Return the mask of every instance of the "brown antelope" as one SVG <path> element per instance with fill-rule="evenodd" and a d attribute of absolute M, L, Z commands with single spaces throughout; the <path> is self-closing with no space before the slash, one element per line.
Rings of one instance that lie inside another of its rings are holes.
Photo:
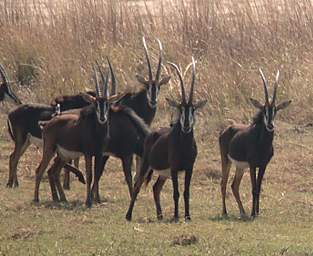
<path fill-rule="evenodd" d="M 86 96 L 84 92 L 77 95 L 61 96 L 54 99 L 51 105 L 37 104 L 22 104 L 8 114 L 8 125 L 9 133 L 15 145 L 14 150 L 10 156 L 9 167 L 9 176 L 7 184 L 7 187 L 18 187 L 17 171 L 17 167 L 19 160 L 31 144 L 42 147 L 42 132 L 38 123 L 41 121 L 45 121 L 49 120 L 59 111 L 65 111 L 65 110 L 81 108 L 90 104 L 90 103 L 85 100 Z M 91 97 L 96 95 L 92 92 L 87 92 Z"/>
<path fill-rule="evenodd" d="M 17 105 L 23 104 L 22 103 L 20 100 L 14 93 L 11 89 L 10 85 L 8 84 L 10 83 L 7 77 L 7 75 L 5 71 L 3 66 L 0 63 L 0 75 L 2 82 L 1 80 L 0 89 L 0 102 L 3 101 L 10 101 Z"/>
<path fill-rule="evenodd" d="M 252 193 L 253 199 L 251 215 L 253 217 L 259 214 L 259 200 L 261 189 L 261 185 L 265 170 L 273 155 L 274 124 L 274 119 L 278 111 L 286 108 L 292 102 L 288 100 L 276 105 L 276 99 L 279 75 L 279 71 L 277 72 L 272 100 L 269 99 L 267 81 L 261 69 L 259 70 L 263 83 L 265 98 L 265 105 L 261 104 L 257 99 L 250 98 L 251 104 L 259 110 L 250 125 L 234 124 L 226 128 L 219 136 L 219 141 L 222 165 L 222 175 L 221 188 L 223 208 L 223 215 L 227 215 L 225 200 L 227 183 L 232 162 L 236 167 L 236 173 L 231 187 L 239 208 L 241 217 L 246 216 L 240 197 L 239 188 L 244 171 L 244 169 L 249 168 L 252 187 Z M 259 168 L 258 176 L 256 178 L 256 169 Z"/>
<path fill-rule="evenodd" d="M 178 210 L 179 195 L 178 186 L 178 174 L 185 172 L 185 189 L 184 193 L 185 209 L 185 221 L 190 220 L 189 205 L 189 197 L 190 183 L 192 175 L 194 162 L 197 156 L 197 148 L 193 130 L 195 111 L 205 105 L 206 101 L 201 101 L 197 103 L 193 103 L 193 96 L 195 80 L 195 63 L 192 57 L 192 79 L 189 100 L 186 99 L 183 78 L 180 70 L 175 64 L 170 63 L 175 69 L 178 75 L 180 82 L 182 101 L 179 103 L 173 100 L 167 99 L 170 106 L 176 108 L 179 112 L 179 117 L 171 128 L 162 128 L 155 132 L 153 132 L 145 139 L 143 159 L 138 179 L 135 183 L 134 190 L 128 211 L 125 218 L 130 221 L 132 217 L 132 212 L 137 196 L 144 181 L 148 183 L 151 178 L 152 172 L 155 171 L 159 176 L 153 187 L 153 192 L 158 220 L 163 218 L 160 202 L 160 193 L 165 182 L 168 178 L 172 178 L 173 190 L 173 196 L 175 205 L 174 220 L 177 221 L 179 217 Z"/>
<path fill-rule="evenodd" d="M 47 123 L 43 131 L 43 135 L 44 141 L 48 140 L 56 134 L 60 137 L 59 142 L 54 139 L 54 141 L 50 142 L 50 148 L 55 144 L 70 148 L 76 148 L 74 151 L 85 155 L 87 173 L 87 197 L 86 204 L 89 208 L 92 203 L 92 195 L 90 194 L 91 172 L 91 157 L 95 155 L 95 173 L 99 173 L 99 169 L 103 167 L 103 154 L 107 154 L 109 148 L 113 147 L 111 141 L 114 140 L 116 144 L 114 144 L 113 149 L 120 147 L 122 147 L 122 152 L 120 149 L 119 154 L 130 154 L 137 153 L 141 156 L 142 148 L 139 146 L 143 144 L 139 142 L 144 140 L 142 139 L 149 131 L 144 122 L 136 115 L 134 111 L 127 107 L 119 106 L 118 103 L 120 98 L 116 96 L 112 100 L 117 103 L 113 105 L 108 105 L 107 110 L 106 127 L 101 129 L 102 132 L 95 130 L 91 114 L 88 115 L 89 122 L 88 125 L 90 131 L 77 127 L 74 125 L 68 127 L 72 135 L 68 134 L 68 138 L 64 138 L 65 135 L 60 136 L 59 133 L 65 133 L 64 128 L 58 126 L 63 123 L 62 116 L 69 120 L 76 119 L 72 116 L 77 114 L 77 113 L 70 114 L 66 113 L 56 117 Z M 65 201 L 65 196 L 60 184 L 59 177 L 60 171 L 66 162 L 80 154 L 67 155 L 65 158 L 58 149 L 58 155 L 53 166 L 52 166 L 48 172 L 53 198 L 57 202 L 59 194 L 60 200 Z M 74 136 L 75 129 L 77 129 L 77 134 L 82 131 L 83 136 L 72 141 L 69 137 Z M 77 118 L 81 121 L 84 108 L 81 114 Z M 74 147 L 74 141 L 80 145 Z M 57 129 L 62 129 L 58 134 L 56 131 Z M 68 144 L 66 144 L 67 140 L 70 140 Z M 111 68 L 111 74 L 114 72 Z M 107 81 L 107 79 L 103 79 L 103 81 Z M 71 116 L 70 118 L 65 117 L 67 116 Z M 115 138 L 118 136 L 119 140 Z"/>
<path fill-rule="evenodd" d="M 50 187 L 51 185 L 52 196 L 54 201 L 67 201 L 59 179 L 54 178 L 60 174 L 54 172 L 59 172 L 69 161 L 78 157 L 84 154 L 86 165 L 87 195 L 86 205 L 91 205 L 91 196 L 90 189 L 92 177 L 92 156 L 102 154 L 106 146 L 108 133 L 108 120 L 110 105 L 114 98 L 109 96 L 108 85 L 109 77 L 107 72 L 105 79 L 103 89 L 100 89 L 97 73 L 94 68 L 94 78 L 96 86 L 96 97 L 86 94 L 84 98 L 92 104 L 83 108 L 78 113 L 68 113 L 56 116 L 49 121 L 45 123 L 42 131 L 43 145 L 43 154 L 42 159 L 36 171 L 36 181 L 34 199 L 35 203 L 39 201 L 39 188 L 41 179 L 44 172 L 53 156 L 57 153 L 57 157 L 48 172 Z"/>
<path fill-rule="evenodd" d="M 148 80 L 137 74 L 137 78 L 140 83 L 144 85 L 143 89 L 136 93 L 127 93 L 119 102 L 119 103 L 133 109 L 137 115 L 141 118 L 150 126 L 156 113 L 158 96 L 161 86 L 168 83 L 170 79 L 170 76 L 165 76 L 161 79 L 161 71 L 163 59 L 163 50 L 161 42 L 157 39 L 159 46 L 159 59 L 155 78 L 153 75 L 149 56 L 145 38 L 143 37 L 143 43 L 148 69 Z M 98 184 L 103 172 L 106 163 L 110 156 L 115 156 L 121 158 L 126 181 L 128 185 L 130 196 L 131 196 L 133 186 L 132 181 L 131 167 L 132 159 L 132 154 L 136 153 L 137 161 L 137 166 L 140 167 L 138 158 L 141 154 L 133 143 L 135 142 L 131 132 L 124 130 L 122 124 L 119 125 L 111 123 L 110 128 L 111 139 L 104 159 L 103 167 L 100 172 L 95 174 L 94 190 L 96 202 L 100 201 L 98 188 L 99 188 Z M 125 140 L 121 141 L 122 136 Z M 110 66 L 111 72 L 112 70 L 112 66 Z"/>

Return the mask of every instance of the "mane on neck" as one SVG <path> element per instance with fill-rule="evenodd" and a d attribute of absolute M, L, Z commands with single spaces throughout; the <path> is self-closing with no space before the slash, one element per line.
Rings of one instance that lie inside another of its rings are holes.
<path fill-rule="evenodd" d="M 263 121 L 263 111 L 261 110 L 259 110 L 254 116 L 252 119 L 252 123 L 250 124 L 254 125 L 257 124 L 261 124 Z"/>
<path fill-rule="evenodd" d="M 87 106 L 82 108 L 80 111 L 80 114 L 79 121 L 89 118 L 95 115 L 95 105 L 93 104 L 91 104 Z"/>

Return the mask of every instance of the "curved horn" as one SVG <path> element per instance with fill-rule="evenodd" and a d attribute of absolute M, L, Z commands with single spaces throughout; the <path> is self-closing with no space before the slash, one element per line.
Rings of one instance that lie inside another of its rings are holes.
<path fill-rule="evenodd" d="M 272 103 L 270 104 L 275 105 L 277 90 L 278 86 L 278 82 L 280 73 L 278 69 L 276 76 L 275 82 L 274 85 L 274 89 Z"/>
<path fill-rule="evenodd" d="M 182 99 L 183 103 L 186 103 L 186 97 L 185 93 L 184 84 L 181 72 L 177 65 L 171 62 L 168 62 L 168 64 L 169 64 L 173 67 L 174 67 L 178 75 L 180 81 L 180 85 L 181 89 Z"/>
<path fill-rule="evenodd" d="M 151 65 L 148 52 L 147 46 L 146 44 L 145 37 L 142 38 L 145 53 L 146 61 L 147 59 L 148 69 L 149 80 L 150 82 L 153 78 L 152 72 Z"/>
<path fill-rule="evenodd" d="M 99 70 L 102 82 L 103 86 L 104 85 L 106 81 L 105 78 L 105 77 L 102 71 L 101 66 L 98 62 L 97 60 L 96 63 L 98 70 Z M 103 96 L 104 95 L 104 91 L 101 91 L 101 87 L 99 87 L 101 95 Z"/>
<path fill-rule="evenodd" d="M 269 99 L 267 85 L 267 81 L 260 67 L 259 70 L 263 83 L 264 88 L 265 100 L 265 104 L 268 105 L 269 105 Z"/>
<path fill-rule="evenodd" d="M 156 81 L 159 81 L 161 73 L 162 64 L 163 58 L 163 49 L 161 41 L 158 39 L 156 39 L 159 45 L 159 60 L 157 70 L 156 77 Z"/>
<path fill-rule="evenodd" d="M 2 64 L 0 64 L 0 74 L 2 79 L 4 83 L 7 83 L 8 81 L 6 73 Z"/>
<path fill-rule="evenodd" d="M 193 97 L 194 88 L 195 80 L 195 61 L 193 56 L 192 59 L 192 78 L 190 91 L 189 98 L 189 103 L 192 103 Z"/>
<path fill-rule="evenodd" d="M 111 95 L 116 95 L 117 92 L 116 79 L 112 66 L 108 57 L 107 56 L 107 60 L 110 70 L 111 76 L 112 86 L 111 91 Z"/>
<path fill-rule="evenodd" d="M 183 76 L 184 79 L 186 75 L 193 63 L 191 62 L 190 62 L 185 69 Z"/>
<path fill-rule="evenodd" d="M 105 82 L 103 86 L 103 95 L 107 100 L 109 97 L 109 88 L 108 90 L 109 85 L 108 87 L 109 81 L 109 72 L 110 71 L 106 72 L 105 78 Z"/>
<path fill-rule="evenodd" d="M 102 96 L 101 95 L 99 84 L 97 73 L 94 65 L 93 64 L 93 69 L 94 73 L 93 77 L 96 87 L 96 96 L 98 97 Z"/>

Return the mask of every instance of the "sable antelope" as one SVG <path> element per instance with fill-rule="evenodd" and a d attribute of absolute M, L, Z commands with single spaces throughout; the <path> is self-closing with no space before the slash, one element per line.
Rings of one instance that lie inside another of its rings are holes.
<path fill-rule="evenodd" d="M 50 120 L 58 111 L 65 111 L 65 110 L 81 108 L 90 104 L 90 102 L 85 101 L 85 93 L 81 93 L 77 95 L 71 95 L 59 96 L 52 101 L 51 105 L 37 104 L 23 104 L 9 113 L 7 122 L 8 124 L 9 133 L 15 145 L 14 150 L 10 156 L 9 169 L 9 178 L 7 183 L 7 187 L 18 187 L 17 171 L 17 167 L 19 160 L 31 144 L 42 147 L 42 138 L 41 129 L 39 126 L 38 122 Z M 87 92 L 91 97 L 96 95 L 92 92 Z"/>
<path fill-rule="evenodd" d="M 92 177 L 92 156 L 102 155 L 107 143 L 108 137 L 109 114 L 110 104 L 115 100 L 114 96 L 109 96 L 108 85 L 109 77 L 107 73 L 103 81 L 103 90 L 100 89 L 97 73 L 94 68 L 94 79 L 96 87 L 96 97 L 86 94 L 84 98 L 92 104 L 83 108 L 77 113 L 68 113 L 56 116 L 49 121 L 43 123 L 44 126 L 42 131 L 43 145 L 43 154 L 42 159 L 36 171 L 36 181 L 34 199 L 35 203 L 39 201 L 39 188 L 41 179 L 44 172 L 53 156 L 57 153 L 57 157 L 48 172 L 52 195 L 54 201 L 67 201 L 58 177 L 60 171 L 69 161 L 78 157 L 84 154 L 86 165 L 87 193 L 86 205 L 91 205 L 91 196 L 90 189 Z"/>
<path fill-rule="evenodd" d="M 140 83 L 144 85 L 143 89 L 136 93 L 127 93 L 119 102 L 119 103 L 131 108 L 141 118 L 150 126 L 156 113 L 158 96 L 161 86 L 168 83 L 170 79 L 170 76 L 161 77 L 161 71 L 163 59 L 163 50 L 161 42 L 157 40 L 159 47 L 159 59 L 155 78 L 153 75 L 148 51 L 145 39 L 143 36 L 143 42 L 146 60 L 148 67 L 148 79 L 146 79 L 140 75 L 137 75 L 137 78 Z M 131 170 L 132 154 L 135 153 L 137 157 L 140 155 L 140 150 L 138 151 L 135 145 L 129 145 L 135 141 L 131 135 L 132 134 L 124 129 L 122 124 L 118 124 L 116 128 L 111 128 L 116 125 L 112 123 L 110 129 L 111 139 L 108 146 L 107 154 L 104 157 L 103 169 L 95 175 L 94 189 L 95 197 L 97 202 L 100 201 L 98 188 L 99 188 L 98 184 L 103 172 L 104 166 L 111 155 L 121 158 L 126 181 L 128 185 L 130 196 L 132 192 L 132 179 Z M 109 65 L 111 72 L 113 81 L 116 81 L 112 66 Z M 121 137 L 125 138 L 123 142 L 121 142 Z M 139 165 L 137 159 L 137 167 Z"/>
<path fill-rule="evenodd" d="M 251 216 L 254 217 L 259 214 L 259 200 L 261 189 L 261 185 L 265 170 L 273 155 L 273 151 L 274 125 L 273 121 L 278 111 L 286 108 L 292 102 L 288 100 L 276 105 L 276 99 L 279 74 L 279 70 L 277 73 L 274 88 L 273 97 L 271 103 L 268 94 L 268 88 L 267 81 L 261 69 L 259 70 L 263 83 L 265 98 L 265 105 L 261 104 L 257 99 L 250 98 L 251 104 L 259 110 L 250 125 L 234 124 L 226 128 L 219 136 L 219 141 L 222 165 L 222 177 L 221 186 L 223 209 L 223 215 L 227 215 L 225 200 L 227 183 L 230 169 L 233 162 L 236 167 L 236 173 L 231 187 L 239 208 L 241 217 L 246 216 L 240 197 L 239 188 L 242 177 L 246 168 L 250 168 L 250 175 L 252 187 L 253 202 L 252 207 Z M 259 168 L 258 176 L 256 178 L 256 169 Z"/>
<path fill-rule="evenodd" d="M 160 90 L 162 85 L 164 85 L 168 83 L 171 77 L 169 76 L 165 76 L 161 78 L 161 73 L 163 58 L 163 49 L 162 44 L 158 38 L 157 40 L 159 47 L 159 59 L 156 74 L 154 79 L 150 60 L 145 38 L 142 38 L 144 48 L 145 56 L 147 62 L 148 70 L 148 80 L 138 74 L 136 75 L 138 82 L 142 84 L 144 88 L 138 92 L 130 95 L 122 100 L 121 103 L 133 109 L 139 117 L 140 117 L 150 126 L 155 116 L 157 108 L 157 103 Z M 137 178 L 140 166 L 140 160 L 137 155 L 136 162 L 136 176 Z"/>
<path fill-rule="evenodd" d="M 50 104 L 56 108 L 56 114 L 60 114 L 65 111 L 82 108 L 90 104 L 90 102 L 86 101 L 84 97 L 85 93 L 80 93 L 76 95 L 69 95 L 59 96 L 52 101 Z M 64 170 L 64 179 L 63 188 L 67 190 L 71 189 L 70 188 L 70 171 L 67 167 Z M 74 159 L 74 165 L 77 169 L 78 168 L 79 164 L 79 157 L 78 159 Z M 94 97 L 96 97 L 96 92 L 92 91 L 87 91 L 86 93 Z"/>
<path fill-rule="evenodd" d="M 9 83 L 10 83 L 7 77 L 7 75 L 5 71 L 3 66 L 0 63 L 0 76 L 2 81 L 0 85 L 0 101 L 12 101 L 14 104 L 19 105 L 23 103 L 20 100 L 14 93 L 11 89 Z"/>
<path fill-rule="evenodd" d="M 114 99 L 114 104 L 107 108 L 108 115 L 107 118 L 106 135 L 94 132 L 91 134 L 95 137 L 83 139 L 85 144 L 93 150 L 84 153 L 81 149 L 77 148 L 74 152 L 81 152 L 85 154 L 87 174 L 87 197 L 86 204 L 89 208 L 92 203 L 92 198 L 90 193 L 91 173 L 91 156 L 95 156 L 95 174 L 99 173 L 99 169 L 103 169 L 103 154 L 107 153 L 109 148 L 113 149 L 113 153 L 116 147 L 122 147 L 122 150 L 118 151 L 118 154 L 133 154 L 134 152 L 140 155 L 142 154 L 142 149 L 139 142 L 149 131 L 144 122 L 136 115 L 134 111 L 127 107 L 117 105 L 120 99 L 117 95 Z M 59 176 L 60 170 L 64 165 L 65 161 L 62 162 L 62 156 L 59 152 L 59 155 L 56 159 L 55 164 L 48 172 L 53 198 L 53 200 L 58 200 L 57 193 L 60 195 L 60 200 L 65 200 L 65 196 L 59 181 Z M 51 132 L 47 131 L 47 139 L 57 132 L 53 129 Z M 96 145 L 105 140 L 105 143 L 102 147 Z M 65 143 L 61 140 L 67 141 L 63 136 L 59 143 Z M 48 122 L 48 126 L 52 126 L 49 124 L 54 121 L 54 119 Z M 75 138 L 76 143 L 84 144 L 77 141 L 78 138 Z M 59 116 L 59 118 L 66 116 L 69 114 Z M 112 85 L 116 86 L 113 79 Z M 113 70 L 110 69 L 112 77 Z M 64 131 L 62 127 L 62 132 L 64 135 Z M 68 147 L 74 147 L 69 144 Z M 69 155 L 66 160 L 70 159 Z M 107 81 L 107 79 L 103 79 L 103 81 Z M 86 134 L 84 131 L 82 134 Z M 124 141 L 128 143 L 127 145 Z"/>
<path fill-rule="evenodd" d="M 125 218 L 130 221 L 132 217 L 132 212 L 137 196 L 144 181 L 149 182 L 153 171 L 155 171 L 159 176 L 153 187 L 153 192 L 158 220 L 163 218 L 160 202 L 160 193 L 167 178 L 172 178 L 173 190 L 173 196 L 175 205 L 174 220 L 177 221 L 179 217 L 178 210 L 179 195 L 178 186 L 178 174 L 185 172 L 185 189 L 184 193 L 185 209 L 185 221 L 190 220 L 189 205 L 189 199 L 190 183 L 192 175 L 194 162 L 197 156 L 197 148 L 193 130 L 195 111 L 205 105 L 206 100 L 197 103 L 193 103 L 193 96 L 195 81 L 195 62 L 192 57 L 192 79 L 189 100 L 186 99 L 183 78 L 180 70 L 174 63 L 169 64 L 175 68 L 180 81 L 181 93 L 182 101 L 179 103 L 173 100 L 167 99 L 170 106 L 176 108 L 179 113 L 179 117 L 171 128 L 162 128 L 157 131 L 153 132 L 145 139 L 144 148 L 144 152 L 139 176 L 135 184 L 129 208 Z"/>

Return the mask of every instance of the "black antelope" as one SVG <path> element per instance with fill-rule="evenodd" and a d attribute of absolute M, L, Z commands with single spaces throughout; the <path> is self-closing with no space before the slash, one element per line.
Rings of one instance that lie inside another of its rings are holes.
<path fill-rule="evenodd" d="M 53 200 L 65 200 L 65 196 L 59 181 L 59 177 L 60 171 L 66 162 L 82 154 L 85 155 L 87 178 L 87 197 L 86 204 L 89 208 L 92 204 L 92 196 L 90 192 L 90 185 L 92 180 L 91 169 L 92 164 L 91 157 L 95 155 L 95 174 L 100 173 L 99 170 L 103 168 L 103 155 L 113 152 L 118 148 L 118 157 L 123 158 L 123 156 L 135 153 L 142 156 L 142 142 L 149 130 L 143 120 L 136 115 L 134 111 L 127 107 L 118 104 L 120 97 L 116 95 L 113 99 L 115 104 L 109 105 L 106 109 L 107 115 L 106 122 L 107 126 L 99 130 L 94 124 L 95 117 L 92 118 L 91 112 L 86 116 L 84 109 L 78 114 L 74 112 L 73 114 L 66 112 L 56 117 L 47 123 L 44 129 L 43 134 L 44 141 L 57 134 L 60 138 L 59 142 L 55 140 L 50 143 L 50 147 L 54 145 L 62 145 L 71 149 L 75 154 L 63 156 L 58 149 L 58 155 L 53 166 L 48 172 L 53 198 Z M 74 114 L 77 120 L 82 120 L 82 115 L 84 120 L 88 121 L 89 131 L 84 128 L 80 128 L 82 121 L 77 121 L 75 125 L 68 127 L 68 135 L 63 135 L 67 133 L 63 127 L 57 127 L 58 132 L 54 129 L 46 131 L 46 135 L 44 135 L 46 127 L 51 127 L 51 123 L 62 124 L 62 117 L 68 120 L 75 119 Z M 76 137 L 72 139 L 70 134 L 75 132 L 75 128 L 82 138 Z M 111 69 L 111 73 L 113 78 L 113 70 Z M 70 140 L 67 145 L 66 140 Z M 71 116 L 69 119 L 65 116 Z M 99 110 L 98 106 L 95 111 Z M 107 82 L 107 79 L 102 80 Z M 85 108 L 86 109 L 90 108 L 93 106 Z"/>
<path fill-rule="evenodd" d="M 205 105 L 206 101 L 201 101 L 197 103 L 193 103 L 193 96 L 195 81 L 195 63 L 192 57 L 192 80 L 188 103 L 186 99 L 183 78 L 181 72 L 175 64 L 169 63 L 176 69 L 180 82 L 182 101 L 179 103 L 173 100 L 167 99 L 170 106 L 176 108 L 179 113 L 179 118 L 174 123 L 171 128 L 162 128 L 152 133 L 145 139 L 144 150 L 141 167 L 138 179 L 135 183 L 134 190 L 126 217 L 127 220 L 131 221 L 133 208 L 138 194 L 142 185 L 146 180 L 147 184 L 151 178 L 152 172 L 156 172 L 159 176 L 153 187 L 153 192 L 158 220 L 163 218 L 160 202 L 160 193 L 165 182 L 168 178 L 172 178 L 173 190 L 173 196 L 175 204 L 174 219 L 176 222 L 179 218 L 178 209 L 179 196 L 178 185 L 178 174 L 185 172 L 185 189 L 184 193 L 185 209 L 185 221 L 190 220 L 189 205 L 189 199 L 190 183 L 192 175 L 194 162 L 197 156 L 197 148 L 193 128 L 195 117 L 195 111 Z"/>
<path fill-rule="evenodd" d="M 221 188 L 223 208 L 223 215 L 227 215 L 225 200 L 227 183 L 232 162 L 236 167 L 236 173 L 231 187 L 239 208 L 241 217 L 246 216 L 240 197 L 239 188 L 244 171 L 244 169 L 249 168 L 252 188 L 253 201 L 251 215 L 253 218 L 259 214 L 259 200 L 261 189 L 261 185 L 265 170 L 273 155 L 274 119 L 278 111 L 286 108 L 292 102 L 288 100 L 276 105 L 276 100 L 279 72 L 277 72 L 272 100 L 269 99 L 267 81 L 261 69 L 259 70 L 263 83 L 265 98 L 265 104 L 263 105 L 257 100 L 250 98 L 251 104 L 259 110 L 250 125 L 234 124 L 226 128 L 219 136 L 219 141 L 222 165 L 222 175 Z M 260 169 L 256 178 L 256 169 Z"/>
<path fill-rule="evenodd" d="M 19 105 L 23 103 L 20 100 L 14 93 L 11 89 L 10 85 L 8 84 L 10 83 L 7 77 L 7 75 L 5 71 L 3 66 L 0 63 L 0 75 L 2 82 L 1 80 L 0 89 L 0 102 L 3 101 L 10 101 L 14 103 L 15 105 Z"/>
<path fill-rule="evenodd" d="M 81 108 L 90 104 L 90 103 L 85 100 L 87 94 L 83 93 L 77 94 L 79 95 L 60 96 L 54 99 L 50 105 L 38 104 L 23 104 L 19 106 L 14 110 L 9 113 L 7 122 L 8 122 L 9 133 L 15 145 L 14 150 L 10 156 L 9 167 L 9 176 L 7 184 L 7 187 L 18 187 L 17 168 L 19 160 L 31 144 L 42 147 L 42 134 L 38 122 L 50 120 L 57 112 L 62 111 Z M 87 92 L 90 96 L 95 96 L 93 92 Z"/>
<path fill-rule="evenodd" d="M 159 59 L 155 78 L 153 75 L 149 55 L 145 39 L 143 36 L 143 43 L 148 69 L 148 80 L 138 74 L 137 77 L 138 81 L 144 86 L 143 89 L 136 93 L 128 93 L 118 102 L 121 104 L 131 108 L 140 118 L 144 120 L 146 124 L 150 126 L 156 113 L 158 96 L 161 86 L 168 83 L 170 79 L 170 76 L 165 76 L 161 79 L 161 73 L 163 57 L 163 51 L 161 42 L 157 39 L 159 46 Z M 123 124 L 116 124 L 111 123 L 110 131 L 111 139 L 105 156 L 103 160 L 103 169 L 100 170 L 100 173 L 95 174 L 95 184 L 94 188 L 95 198 L 98 203 L 100 201 L 99 194 L 99 188 L 98 184 L 103 172 L 106 163 L 110 156 L 114 156 L 120 158 L 122 161 L 123 169 L 128 187 L 130 196 L 131 196 L 133 187 L 132 180 L 131 166 L 132 160 L 132 155 L 135 154 L 137 158 L 137 166 L 140 167 L 139 160 L 141 153 L 141 149 L 139 150 L 143 142 L 143 137 L 140 135 L 141 141 L 139 146 L 131 145 L 137 141 L 133 136 L 136 133 L 128 131 L 123 128 Z M 122 141 L 121 138 L 125 138 Z M 110 68 L 112 70 L 111 65 Z"/>

